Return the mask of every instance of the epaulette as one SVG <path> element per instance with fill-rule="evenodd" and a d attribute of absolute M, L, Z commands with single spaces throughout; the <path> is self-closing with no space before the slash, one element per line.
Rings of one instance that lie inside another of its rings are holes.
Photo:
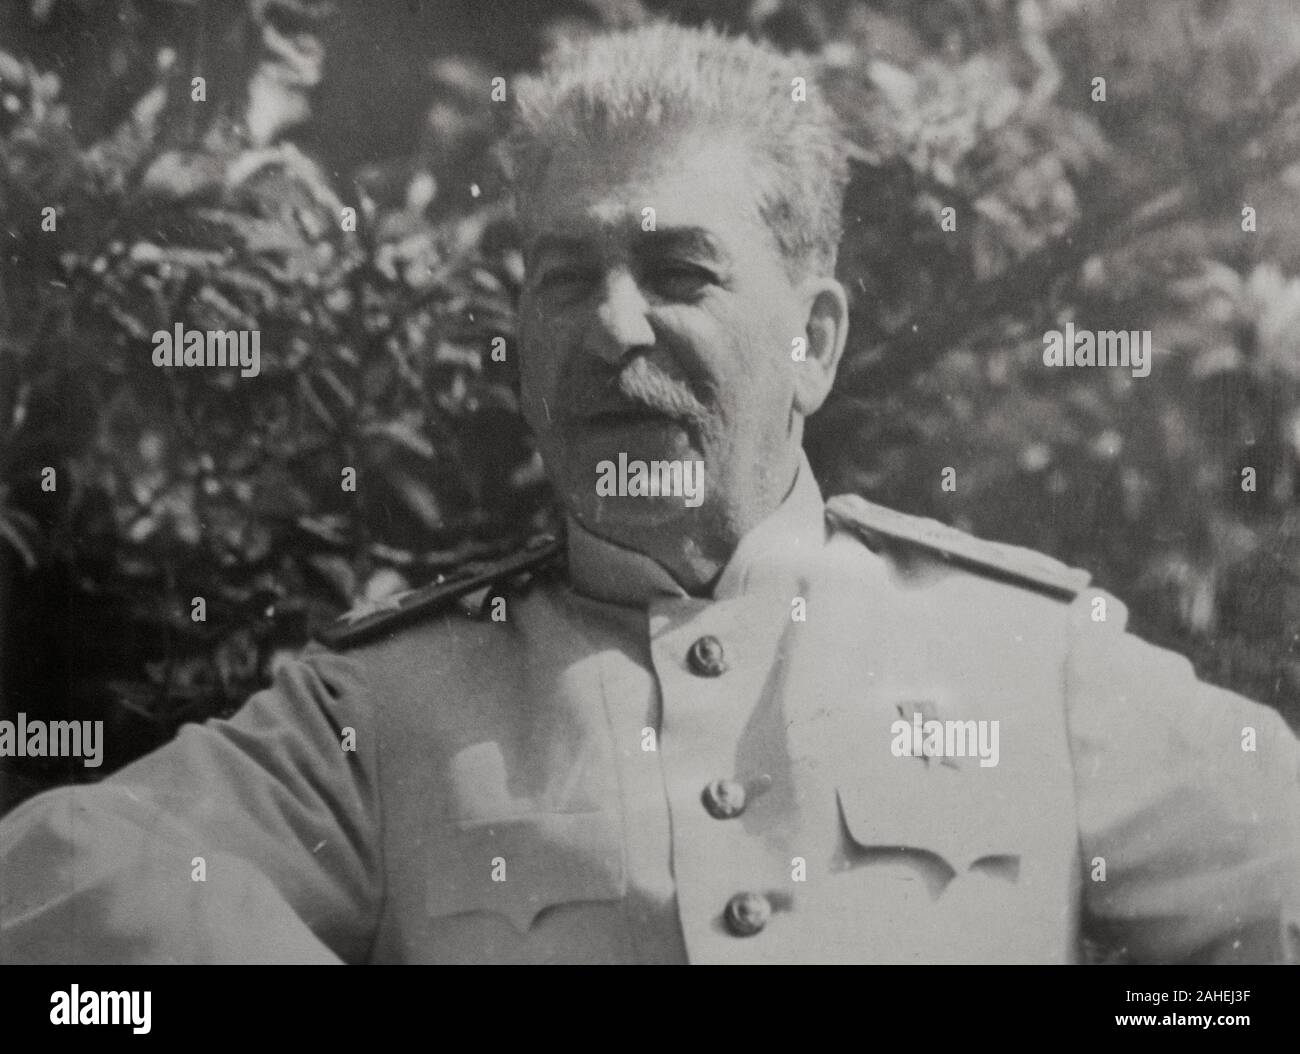
<path fill-rule="evenodd" d="M 522 550 L 498 559 L 468 562 L 425 586 L 373 601 L 364 601 L 318 632 L 317 637 L 328 647 L 338 650 L 358 645 L 411 624 L 486 586 L 488 599 L 504 585 L 518 582 L 562 561 L 564 552 L 563 540 L 546 536 L 532 541 Z"/>
<path fill-rule="evenodd" d="M 980 539 L 935 520 L 905 514 L 867 501 L 856 495 L 846 494 L 831 498 L 827 503 L 827 516 L 832 522 L 852 532 L 873 549 L 889 541 L 902 542 L 925 550 L 948 562 L 985 575 L 1051 594 L 1072 601 L 1091 581 L 1091 574 L 1083 569 L 1074 568 L 1033 550 Z"/>

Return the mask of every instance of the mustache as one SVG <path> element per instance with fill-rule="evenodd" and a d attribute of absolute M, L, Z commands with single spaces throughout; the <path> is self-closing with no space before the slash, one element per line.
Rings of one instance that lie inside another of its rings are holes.
<path fill-rule="evenodd" d="M 586 372 L 581 382 L 571 385 L 575 396 L 572 404 L 580 415 L 609 412 L 647 410 L 678 419 L 698 421 L 707 418 L 707 408 L 685 382 L 668 374 L 643 356 L 636 356 L 616 372 L 595 376 Z"/>

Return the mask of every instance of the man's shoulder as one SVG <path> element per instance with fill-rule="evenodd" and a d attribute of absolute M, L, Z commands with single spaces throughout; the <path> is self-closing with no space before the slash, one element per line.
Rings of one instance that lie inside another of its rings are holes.
<path fill-rule="evenodd" d="M 493 604 L 499 598 L 525 590 L 538 579 L 558 572 L 564 564 L 564 542 L 552 536 L 538 536 L 515 551 L 499 557 L 468 561 L 422 587 L 376 600 L 363 601 L 316 634 L 317 640 L 333 651 L 344 651 L 390 638 L 394 634 L 440 614 L 454 612 L 485 619 L 493 618 Z"/>
<path fill-rule="evenodd" d="M 875 552 L 893 558 L 910 561 L 917 559 L 928 560 L 1068 601 L 1075 601 L 1090 584 L 1092 577 L 1088 570 L 1072 567 L 1035 550 L 983 539 L 931 519 L 903 513 L 871 502 L 857 495 L 843 494 L 829 499 L 826 506 L 828 522 L 835 528 L 850 533 Z"/>
<path fill-rule="evenodd" d="M 1092 578 L 1088 571 L 1072 567 L 1036 551 L 983 539 L 930 519 L 903 513 L 846 493 L 832 498 L 825 504 L 828 523 L 836 530 L 848 533 L 873 552 L 895 563 L 910 565 L 921 561 L 1068 602 L 1079 599 Z M 494 558 L 467 561 L 422 587 L 380 599 L 363 601 L 316 634 L 317 641 L 336 653 L 391 640 L 395 634 L 448 614 L 491 620 L 497 598 L 525 593 L 536 581 L 564 573 L 565 555 L 563 539 L 541 535 L 514 551 Z"/>

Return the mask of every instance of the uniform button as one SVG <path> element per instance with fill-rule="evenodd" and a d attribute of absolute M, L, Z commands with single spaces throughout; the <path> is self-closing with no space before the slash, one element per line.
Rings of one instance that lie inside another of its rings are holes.
<path fill-rule="evenodd" d="M 705 635 L 696 640 L 692 645 L 688 654 L 688 663 L 692 671 L 699 676 L 712 677 L 718 676 L 726 670 L 721 642 L 713 635 Z"/>
<path fill-rule="evenodd" d="M 733 935 L 742 937 L 755 935 L 764 929 L 771 916 L 771 905 L 766 896 L 755 893 L 738 893 L 729 899 L 723 916 L 727 927 Z"/>
<path fill-rule="evenodd" d="M 739 815 L 746 806 L 746 788 L 741 782 L 729 779 L 720 779 L 710 782 L 705 788 L 702 795 L 703 802 L 710 815 L 718 819 L 727 819 Z"/>

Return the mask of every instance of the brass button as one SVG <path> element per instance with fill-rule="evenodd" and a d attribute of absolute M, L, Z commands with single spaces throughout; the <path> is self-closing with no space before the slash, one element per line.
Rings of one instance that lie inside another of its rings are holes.
<path fill-rule="evenodd" d="M 705 635 L 696 640 L 692 645 L 688 654 L 688 664 L 693 672 L 699 676 L 712 677 L 718 676 L 726 670 L 723 649 L 720 641 L 712 635 Z"/>
<path fill-rule="evenodd" d="M 738 893 L 728 900 L 724 914 L 724 920 L 728 929 L 733 935 L 742 937 L 755 935 L 764 929 L 771 916 L 772 908 L 768 898 L 761 894 L 753 893 Z"/>
<path fill-rule="evenodd" d="M 744 784 L 733 779 L 718 779 L 709 783 L 705 788 L 702 795 L 703 802 L 710 815 L 718 819 L 728 819 L 739 815 L 745 809 L 747 796 Z"/>

